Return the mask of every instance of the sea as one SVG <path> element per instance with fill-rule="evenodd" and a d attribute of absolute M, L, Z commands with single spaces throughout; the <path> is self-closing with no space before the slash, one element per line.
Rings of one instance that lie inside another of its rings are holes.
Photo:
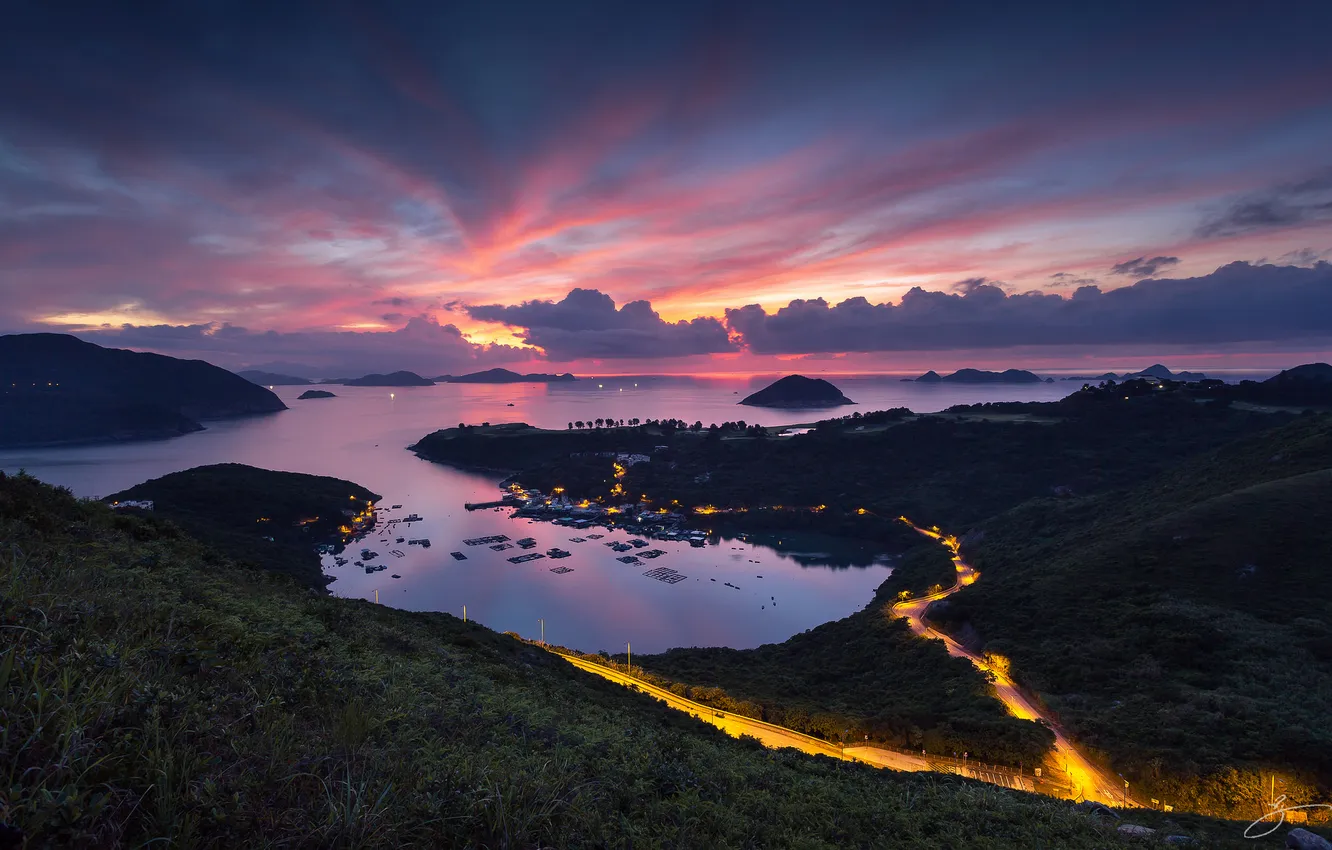
<path fill-rule="evenodd" d="M 861 609 L 892 570 L 893 554 L 859 542 L 805 535 L 711 536 L 703 549 L 676 542 L 648 541 L 666 554 L 637 565 L 622 564 L 608 544 L 630 538 L 623 532 L 599 529 L 602 539 L 547 523 L 510 518 L 507 510 L 466 511 L 463 504 L 496 500 L 500 476 L 463 471 L 420 459 L 405 448 L 433 430 L 463 424 L 522 422 L 545 428 L 563 428 L 578 420 L 637 418 L 800 426 L 822 418 L 897 407 L 932 413 L 963 402 L 1056 400 L 1081 386 L 1072 381 L 1019 385 L 918 384 L 890 376 L 836 378 L 835 383 L 857 406 L 794 411 L 741 407 L 737 401 L 770 382 L 770 378 L 630 376 L 551 384 L 451 384 L 406 388 L 328 386 L 337 398 L 300 401 L 304 386 L 272 388 L 291 409 L 268 415 L 210 422 L 204 431 L 166 440 L 0 451 L 0 471 L 24 471 L 83 497 L 100 498 L 152 478 L 201 465 L 228 462 L 349 479 L 382 495 L 387 518 L 421 517 L 372 534 L 344 554 L 356 559 L 361 547 L 373 549 L 386 569 L 368 573 L 351 562 L 341 566 L 326 558 L 332 593 L 416 611 L 445 611 L 491 627 L 589 652 L 659 652 L 673 647 L 714 646 L 749 648 L 774 642 Z M 537 539 L 536 553 L 556 547 L 570 551 L 572 557 L 513 564 L 507 560 L 526 551 L 465 544 L 466 539 L 499 536 Z M 429 539 L 432 546 L 409 545 L 409 539 Z"/>

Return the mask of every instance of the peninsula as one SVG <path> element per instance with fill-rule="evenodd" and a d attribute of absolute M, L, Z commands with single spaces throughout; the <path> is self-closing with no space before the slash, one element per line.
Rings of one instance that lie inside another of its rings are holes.
<path fill-rule="evenodd" d="M 738 404 L 751 406 L 777 408 L 819 408 L 855 404 L 834 385 L 824 379 L 813 379 L 799 375 L 789 375 L 746 397 Z"/>
<path fill-rule="evenodd" d="M 332 580 L 322 573 L 316 546 L 344 543 L 374 525 L 373 505 L 381 496 L 357 484 L 337 478 L 271 470 L 231 463 L 197 467 L 153 479 L 107 497 L 104 501 L 112 505 L 131 501 L 152 503 L 152 514 L 176 523 L 192 535 L 211 544 L 235 562 L 290 576 L 303 586 L 321 590 Z"/>
<path fill-rule="evenodd" d="M 0 336 L 0 447 L 162 438 L 203 430 L 201 421 L 280 411 L 287 407 L 270 391 L 228 371 L 202 361 L 102 347 L 70 335 L 42 333 Z"/>

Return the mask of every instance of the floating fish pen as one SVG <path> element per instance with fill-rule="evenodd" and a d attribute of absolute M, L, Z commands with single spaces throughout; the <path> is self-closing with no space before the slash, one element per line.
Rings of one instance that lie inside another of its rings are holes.
<path fill-rule="evenodd" d="M 468 546 L 473 546 L 486 545 L 508 541 L 510 539 L 505 535 L 492 535 L 494 536 L 466 539 L 462 542 Z"/>
<path fill-rule="evenodd" d="M 697 539 L 691 539 L 690 542 L 691 547 L 696 548 L 704 548 L 706 544 L 705 540 L 695 538 Z"/>
<path fill-rule="evenodd" d="M 663 550 L 655 549 L 643 551 L 638 553 L 639 557 L 647 559 L 654 559 L 668 553 Z"/>
<path fill-rule="evenodd" d="M 571 552 L 557 548 L 551 548 L 545 553 L 548 557 L 557 559 L 571 557 Z"/>
<path fill-rule="evenodd" d="M 597 533 L 587 534 L 587 539 L 596 540 L 603 539 L 604 535 Z"/>
<path fill-rule="evenodd" d="M 669 584 L 675 584 L 685 580 L 687 576 L 679 573 L 670 568 L 664 567 L 658 567 L 643 573 L 644 576 Z"/>
<path fill-rule="evenodd" d="M 390 550 L 390 554 L 394 555 L 395 557 L 400 558 L 405 557 L 405 553 L 398 549 Z"/>
<path fill-rule="evenodd" d="M 489 548 L 495 551 L 502 551 L 513 548 L 513 544 L 505 542 L 507 543 L 500 543 L 494 544 L 489 546 Z"/>
<path fill-rule="evenodd" d="M 641 560 L 635 556 L 629 555 L 617 557 L 616 560 L 626 564 L 636 565 L 641 564 Z"/>
<path fill-rule="evenodd" d="M 507 559 L 510 563 L 519 564 L 545 558 L 546 556 L 541 553 L 529 553 L 527 554 L 511 557 Z"/>
<path fill-rule="evenodd" d="M 516 541 L 517 546 L 524 549 L 529 549 L 534 547 L 537 545 L 537 541 L 533 538 L 523 538 Z"/>
<path fill-rule="evenodd" d="M 562 574 L 568 573 L 574 571 L 573 569 L 568 567 L 561 566 L 549 569 L 551 573 Z"/>
<path fill-rule="evenodd" d="M 646 546 L 649 544 L 647 542 L 641 539 L 632 539 L 627 542 L 633 547 L 636 548 L 641 548 Z"/>
<path fill-rule="evenodd" d="M 568 540 L 574 543 L 581 543 L 586 542 L 586 539 L 581 537 L 573 537 Z"/>
<path fill-rule="evenodd" d="M 423 538 L 419 539 L 411 539 L 407 541 L 408 545 L 417 545 L 427 549 L 431 546 L 429 539 Z"/>
<path fill-rule="evenodd" d="M 413 513 L 406 517 L 400 521 L 408 523 L 422 521 L 423 518 L 419 515 L 415 513 Z"/>
<path fill-rule="evenodd" d="M 371 574 L 375 572 L 382 571 L 387 569 L 386 565 L 381 564 L 379 565 L 366 565 L 364 569 L 365 569 L 366 574 Z"/>
<path fill-rule="evenodd" d="M 467 556 L 461 552 L 456 551 L 450 553 L 454 559 L 459 561 L 466 560 Z"/>

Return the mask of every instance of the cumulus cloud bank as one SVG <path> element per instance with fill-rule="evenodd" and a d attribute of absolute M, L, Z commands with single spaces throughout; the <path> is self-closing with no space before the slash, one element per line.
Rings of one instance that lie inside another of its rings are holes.
<path fill-rule="evenodd" d="M 1332 264 L 1320 261 L 1311 268 L 1249 264 L 1237 261 L 1202 277 L 1178 280 L 1145 279 L 1127 287 L 1106 291 L 1094 286 L 1079 287 L 1069 298 L 1035 291 L 1011 295 L 992 285 L 977 285 L 960 294 L 911 289 L 898 304 L 873 304 L 858 296 L 833 305 L 822 299 L 796 300 L 770 314 L 757 303 L 725 311 L 727 326 L 755 354 L 786 354 L 999 348 L 1032 345 L 1211 344 L 1332 338 Z"/>
<path fill-rule="evenodd" d="M 720 353 L 735 349 L 722 322 L 713 317 L 703 317 L 671 323 L 662 320 L 647 301 L 632 301 L 617 309 L 611 297 L 596 290 L 574 288 L 559 302 L 534 300 L 515 305 L 473 305 L 464 309 L 475 320 L 500 323 L 520 329 L 519 337 L 529 345 L 543 349 L 549 359 L 558 361 L 610 358 L 658 358 Z"/>
<path fill-rule="evenodd" d="M 442 325 L 432 318 L 414 317 L 399 330 L 376 332 L 328 331 L 294 332 L 256 331 L 226 324 L 131 326 L 77 332 L 79 337 L 101 345 L 154 351 L 172 356 L 204 359 L 226 368 L 279 367 L 306 377 L 344 377 L 406 369 L 428 376 L 450 373 L 455 374 L 536 360 L 540 352 L 518 346 L 473 344 L 452 324 Z"/>

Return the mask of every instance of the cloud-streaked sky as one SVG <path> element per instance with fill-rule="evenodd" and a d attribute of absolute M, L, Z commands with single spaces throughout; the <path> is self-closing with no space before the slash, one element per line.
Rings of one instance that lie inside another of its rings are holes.
<path fill-rule="evenodd" d="M 0 330 L 108 327 L 88 337 L 167 351 L 209 352 L 229 365 L 281 362 L 331 367 L 376 356 L 435 372 L 542 357 L 591 369 L 612 362 L 762 365 L 775 355 L 860 353 L 856 368 L 893 368 L 908 353 L 1090 344 L 1313 352 L 1328 349 L 1328 321 L 1283 322 L 1251 302 L 1270 285 L 1282 310 L 1326 310 L 1332 237 L 1332 3 L 1057 3 L 512 3 L 152 3 L 132 15 L 112 4 L 28 3 L 6 13 L 0 47 Z M 1191 298 L 1213 298 L 1200 313 L 1225 332 L 1204 332 Z M 1308 279 L 1266 270 L 1264 264 L 1304 267 Z"/>

